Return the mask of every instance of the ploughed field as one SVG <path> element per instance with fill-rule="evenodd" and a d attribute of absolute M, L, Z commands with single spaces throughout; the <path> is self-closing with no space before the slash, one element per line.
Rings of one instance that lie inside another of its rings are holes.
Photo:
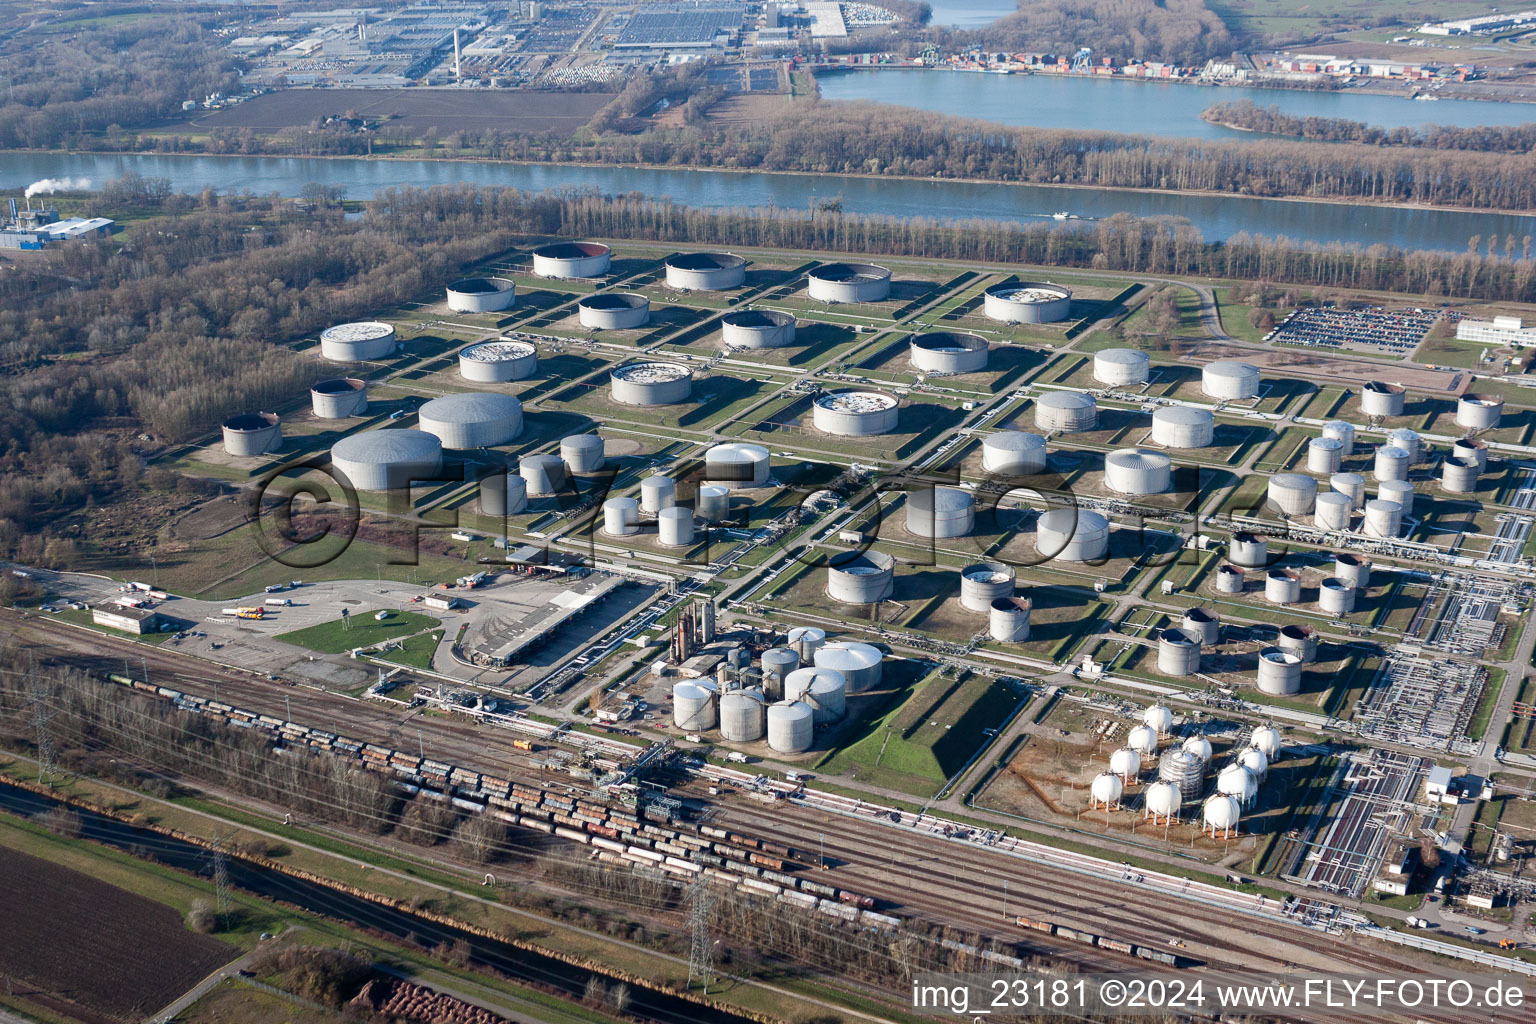
<path fill-rule="evenodd" d="M 519 91 L 493 92 L 422 89 L 377 90 L 373 89 L 322 89 L 314 90 L 286 90 L 269 93 L 197 119 L 198 126 L 247 128 L 270 130 L 309 125 L 317 118 L 354 114 L 368 120 L 389 119 L 389 124 L 414 130 L 434 127 L 446 132 L 457 130 L 492 130 L 569 135 L 588 122 L 614 96 L 604 93 L 530 92 Z"/>

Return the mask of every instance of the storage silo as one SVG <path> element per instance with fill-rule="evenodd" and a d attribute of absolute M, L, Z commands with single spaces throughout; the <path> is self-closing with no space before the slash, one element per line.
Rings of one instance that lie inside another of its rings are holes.
<path fill-rule="evenodd" d="M 419 429 L 438 437 L 446 450 L 469 450 L 503 444 L 520 436 L 523 426 L 522 403 L 513 396 L 491 392 L 470 392 L 433 399 L 422 405 L 418 412 Z"/>
<path fill-rule="evenodd" d="M 1322 492 L 1317 496 L 1314 514 L 1314 524 L 1318 529 L 1330 531 L 1348 531 L 1351 526 L 1353 506 L 1350 496 L 1334 491 Z"/>
<path fill-rule="evenodd" d="M 1229 545 L 1229 561 L 1235 565 L 1244 568 L 1264 568 L 1268 562 L 1267 538 L 1250 532 L 1240 531 L 1232 535 Z"/>
<path fill-rule="evenodd" d="M 1402 506 L 1394 501 L 1370 500 L 1364 505 L 1364 520 L 1362 531 L 1364 536 L 1382 539 L 1397 538 L 1401 528 Z"/>
<path fill-rule="evenodd" d="M 611 261 L 611 249 L 606 245 L 590 242 L 556 242 L 537 247 L 532 252 L 532 268 L 534 275 L 543 278 L 568 280 L 599 277 L 609 272 Z"/>
<path fill-rule="evenodd" d="M 525 481 L 528 497 L 544 497 L 553 495 L 565 488 L 567 479 L 565 463 L 559 456 L 552 454 L 536 454 L 525 456 L 519 460 L 519 476 Z"/>
<path fill-rule="evenodd" d="M 894 589 L 895 560 L 890 556 L 881 552 L 867 551 L 842 564 L 829 566 L 827 572 L 827 592 L 832 599 L 847 604 L 872 604 L 889 599 Z"/>
<path fill-rule="evenodd" d="M 1036 434 L 1019 431 L 1001 431 L 987 436 L 982 443 L 982 468 L 989 473 L 1007 476 L 1024 476 L 1035 475 L 1045 472 L 1047 467 L 1047 453 L 1045 439 Z"/>
<path fill-rule="evenodd" d="M 1110 771 L 1128 783 L 1136 781 L 1139 777 L 1143 760 L 1140 752 L 1130 747 L 1121 747 L 1112 754 L 1110 760 Z"/>
<path fill-rule="evenodd" d="M 1090 431 L 1097 425 L 1098 414 L 1095 399 L 1087 393 L 1070 391 L 1050 391 L 1037 398 L 1034 405 L 1034 423 L 1039 430 L 1047 434 L 1054 432 L 1067 433 Z"/>
<path fill-rule="evenodd" d="M 1145 816 L 1150 817 L 1155 825 L 1157 822 L 1170 823 L 1179 816 L 1182 804 L 1182 795 L 1179 787 L 1171 783 L 1159 780 L 1150 784 L 1145 791 L 1144 798 Z"/>
<path fill-rule="evenodd" d="M 1166 675 L 1182 677 L 1191 675 L 1200 671 L 1200 643 L 1196 638 L 1185 633 L 1179 629 L 1168 628 L 1161 631 L 1158 643 L 1158 671 Z"/>
<path fill-rule="evenodd" d="M 811 270 L 808 275 L 808 294 L 813 300 L 829 303 L 856 303 L 880 301 L 889 297 L 891 286 L 891 270 L 871 264 L 851 263 L 829 263 Z"/>
<path fill-rule="evenodd" d="M 1370 585 L 1370 577 L 1372 564 L 1369 558 L 1349 552 L 1339 552 L 1335 556 L 1334 576 L 1349 583 L 1359 590 L 1366 590 Z"/>
<path fill-rule="evenodd" d="M 317 382 L 311 389 L 312 412 L 317 418 L 328 419 L 349 418 L 366 413 L 368 403 L 366 382 L 358 378 L 329 378 Z"/>
<path fill-rule="evenodd" d="M 1219 643 L 1220 618 L 1217 613 L 1201 607 L 1192 607 L 1182 614 L 1180 629 L 1185 634 L 1194 638 L 1203 645 L 1210 646 Z"/>
<path fill-rule="evenodd" d="M 799 753 L 810 749 L 814 735 L 814 712 L 810 706 L 802 702 L 783 701 L 769 707 L 766 712 L 767 740 L 771 749 L 783 753 Z"/>
<path fill-rule="evenodd" d="M 480 482 L 479 495 L 480 510 L 483 515 L 490 516 L 519 515 L 525 513 L 527 506 L 527 486 L 522 477 L 514 474 L 502 472 L 483 477 Z"/>
<path fill-rule="evenodd" d="M 1488 448 L 1486 442 L 1476 439 L 1467 438 L 1458 440 L 1453 443 L 1450 453 L 1452 457 L 1471 459 L 1477 463 L 1479 473 L 1486 472 L 1488 455 Z"/>
<path fill-rule="evenodd" d="M 1336 577 L 1327 577 L 1320 582 L 1318 603 L 1321 610 L 1327 613 L 1340 616 L 1353 613 L 1357 591 L 1349 581 Z"/>
<path fill-rule="evenodd" d="M 1260 651 L 1258 657 L 1257 685 L 1260 692 L 1274 696 L 1294 696 L 1301 691 L 1302 658 L 1293 652 L 1270 646 Z"/>
<path fill-rule="evenodd" d="M 1270 604 L 1287 605 L 1297 603 L 1300 597 L 1300 576 L 1294 570 L 1282 569 L 1272 569 L 1265 574 L 1265 598 Z"/>
<path fill-rule="evenodd" d="M 389 324 L 376 321 L 365 321 L 336 325 L 326 329 L 320 335 L 322 358 L 336 362 L 352 362 L 383 359 L 395 353 L 397 344 L 395 328 Z"/>
<path fill-rule="evenodd" d="M 1295 517 L 1310 514 L 1314 508 L 1318 488 L 1316 479 L 1296 473 L 1279 473 L 1270 478 L 1267 489 L 1267 506 L 1288 517 Z"/>
<path fill-rule="evenodd" d="M 726 487 L 733 490 L 763 487 L 770 481 L 771 463 L 769 449 L 759 445 L 733 442 L 714 445 L 705 452 L 705 479 L 709 483 Z"/>
<path fill-rule="evenodd" d="M 1276 646 L 1299 656 L 1305 665 L 1316 661 L 1320 639 L 1316 630 L 1310 626 L 1295 624 L 1290 624 L 1280 628 Z"/>
<path fill-rule="evenodd" d="M 1100 513 L 1074 508 L 1059 508 L 1042 513 L 1037 520 L 1035 545 L 1037 553 L 1048 559 L 1059 559 L 1065 561 L 1088 562 L 1105 558 L 1108 553 L 1110 529 L 1108 520 Z"/>
<path fill-rule="evenodd" d="M 1215 584 L 1216 593 L 1229 594 L 1242 594 L 1245 586 L 1245 573 L 1243 569 L 1232 565 L 1224 565 L 1217 568 Z"/>
<path fill-rule="evenodd" d="M 566 436 L 560 443 L 560 457 L 565 464 L 569 473 L 577 475 L 591 475 L 601 472 L 606 466 L 605 444 L 602 438 L 595 433 Z"/>
<path fill-rule="evenodd" d="M 650 407 L 682 403 L 691 397 L 693 381 L 691 369 L 681 363 L 661 362 L 636 362 L 619 367 L 610 372 L 610 390 L 612 399 L 619 404 L 644 407 Z"/>
<path fill-rule="evenodd" d="M 860 693 L 877 687 L 881 682 L 883 671 L 882 665 L 883 655 L 879 649 L 870 644 L 848 641 L 826 642 L 813 653 L 813 663 L 816 669 L 823 669 L 835 672 L 845 679 L 850 693 Z"/>
<path fill-rule="evenodd" d="M 1156 755 L 1158 750 L 1158 736 L 1157 731 L 1147 725 L 1137 725 L 1130 730 L 1127 737 L 1127 746 L 1141 754 L 1145 759 Z"/>
<path fill-rule="evenodd" d="M 428 481 L 438 476 L 442 468 L 442 445 L 436 436 L 419 430 L 403 429 L 379 429 L 354 434 L 337 441 L 330 451 L 333 468 L 355 488 L 364 491 L 381 491 L 408 488 L 412 481 Z"/>
<path fill-rule="evenodd" d="M 990 286 L 984 291 L 983 312 L 988 318 L 1005 323 L 1030 324 L 1057 322 L 1067 319 L 1071 311 L 1071 291 L 1064 287 L 1048 283 L 1015 282 Z"/>
<path fill-rule="evenodd" d="M 815 654 L 827 641 L 827 635 L 822 628 L 811 626 L 792 627 L 786 634 L 786 645 L 796 652 L 802 665 L 812 664 Z"/>
<path fill-rule="evenodd" d="M 920 489 L 908 492 L 905 503 L 904 518 L 906 530 L 915 536 L 931 539 L 951 539 L 969 535 L 974 525 L 974 500 L 969 492 L 959 488 L 938 486 L 926 487 L 919 485 Z"/>
<path fill-rule="evenodd" d="M 695 681 L 681 681 L 674 684 L 672 692 L 674 720 L 676 727 L 688 732 L 702 732 L 715 728 L 717 717 L 715 698 L 716 693 L 712 684 Z"/>
<path fill-rule="evenodd" d="M 1112 772 L 1103 772 L 1096 776 L 1090 785 L 1090 807 L 1102 807 L 1107 810 L 1119 807 L 1124 788 L 1122 780 Z"/>
<path fill-rule="evenodd" d="M 643 511 L 653 514 L 658 514 L 665 509 L 674 507 L 676 503 L 676 484 L 669 476 L 653 475 L 641 480 L 641 507 Z"/>
<path fill-rule="evenodd" d="M 983 561 L 963 567 L 960 574 L 960 602 L 963 607 L 971 611 L 984 613 L 988 611 L 993 600 L 1013 596 L 1016 580 L 1016 573 L 1013 567 L 999 561 Z"/>
<path fill-rule="evenodd" d="M 813 424 L 816 429 L 831 435 L 856 437 L 880 435 L 896 429 L 899 421 L 898 400 L 893 396 L 879 392 L 850 390 L 820 394 L 813 401 Z"/>
<path fill-rule="evenodd" d="M 784 677 L 784 700 L 808 703 L 813 708 L 813 723 L 818 724 L 828 724 L 842 719 L 846 713 L 846 698 L 851 689 L 849 682 L 839 672 L 821 668 L 799 668 Z"/>
<path fill-rule="evenodd" d="M 1500 422 L 1504 401 L 1502 397 L 1492 394 L 1475 394 L 1469 393 L 1461 396 L 1458 400 L 1455 417 L 1456 424 L 1472 431 L 1482 431 L 1496 428 Z"/>
<path fill-rule="evenodd" d="M 984 371 L 988 365 L 988 340 L 974 334 L 950 331 L 934 331 L 911 336 L 909 344 L 909 362 L 914 369 L 925 373 L 962 374 Z"/>
<path fill-rule="evenodd" d="M 1476 491 L 1479 473 L 1476 461 L 1472 459 L 1451 457 L 1445 460 L 1442 466 L 1442 476 L 1441 483 L 1442 489 L 1449 493 L 1470 494 Z"/>
<path fill-rule="evenodd" d="M 669 506 L 657 514 L 658 538 L 661 544 L 670 547 L 686 547 L 694 542 L 695 531 L 694 516 L 691 510 L 677 506 Z"/>
<path fill-rule="evenodd" d="M 1147 353 L 1131 348 L 1108 348 L 1095 353 L 1093 359 L 1093 377 L 1099 383 L 1113 387 L 1142 384 L 1148 380 L 1150 369 L 1150 361 Z"/>
<path fill-rule="evenodd" d="M 638 533 L 638 502 L 632 497 L 616 497 L 605 500 L 602 507 L 604 524 L 603 531 L 610 536 L 630 536 Z"/>
<path fill-rule="evenodd" d="M 730 491 L 726 487 L 715 484 L 702 484 L 697 489 L 695 501 L 695 513 L 698 519 L 705 522 L 716 523 L 723 522 L 730 518 Z"/>
<path fill-rule="evenodd" d="M 458 353 L 460 376 L 466 380 L 481 383 L 501 383 L 527 379 L 537 371 L 538 360 L 535 345 L 526 342 L 500 339 L 469 345 Z"/>
<path fill-rule="evenodd" d="M 1176 749 L 1165 753 L 1160 757 L 1158 765 L 1158 781 L 1177 786 L 1183 803 L 1192 803 L 1198 799 L 1203 789 L 1203 782 L 1205 763 L 1191 752 L 1181 749 Z"/>
<path fill-rule="evenodd" d="M 991 639 L 1001 643 L 1022 643 L 1028 641 L 1030 635 L 1032 603 L 1028 598 L 1009 596 L 994 599 L 989 606 L 988 632 Z"/>
<path fill-rule="evenodd" d="M 446 287 L 446 301 L 450 311 L 466 313 L 482 313 L 504 311 L 515 306 L 516 286 L 514 280 L 499 277 L 483 278 L 465 278 L 453 282 Z"/>
<path fill-rule="evenodd" d="M 784 696 L 784 680 L 792 672 L 800 667 L 800 658 L 798 652 L 790 647 L 777 647 L 764 650 L 761 660 L 761 672 L 766 693 L 774 700 L 782 700 Z"/>
<path fill-rule="evenodd" d="M 766 310 L 737 310 L 724 315 L 721 320 L 722 343 L 732 348 L 749 349 L 762 349 L 783 347 L 793 344 L 796 338 L 796 323 L 793 314 L 778 311 Z"/>
<path fill-rule="evenodd" d="M 255 457 L 280 449 L 283 444 L 280 419 L 276 414 L 268 412 L 253 412 L 234 415 L 222 423 L 223 447 L 228 455 L 240 457 Z"/>
<path fill-rule="evenodd" d="M 1119 493 L 1138 496 L 1166 493 L 1171 487 L 1172 468 L 1170 456 L 1154 450 L 1129 448 L 1115 451 L 1104 457 L 1104 482 L 1106 487 Z"/>
<path fill-rule="evenodd" d="M 1339 441 L 1341 446 L 1340 452 L 1342 457 L 1347 457 L 1352 454 L 1356 436 L 1356 429 L 1349 421 L 1335 420 L 1324 424 L 1321 436 Z"/>
<path fill-rule="evenodd" d="M 1202 371 L 1202 391 L 1207 396 L 1224 400 L 1242 400 L 1256 397 L 1260 384 L 1260 372 L 1257 367 L 1245 362 L 1226 360 L 1220 360 L 1205 365 Z"/>
<path fill-rule="evenodd" d="M 668 257 L 664 262 L 666 284 L 672 288 L 685 291 L 723 291 L 739 287 L 744 283 L 746 272 L 746 260 L 736 254 L 725 252 L 681 252 Z"/>
<path fill-rule="evenodd" d="M 1345 495 L 1349 497 L 1352 509 L 1357 510 L 1361 509 L 1366 499 L 1366 490 L 1367 482 L 1365 477 L 1358 473 L 1336 473 L 1330 476 L 1330 488 L 1334 491 Z"/>
<path fill-rule="evenodd" d="M 1380 381 L 1370 381 L 1362 387 L 1360 395 L 1361 410 L 1365 416 L 1374 418 L 1403 416 L 1405 406 L 1405 388 Z"/>
<path fill-rule="evenodd" d="M 1258 781 L 1252 772 L 1240 763 L 1235 762 L 1224 767 L 1217 777 L 1217 788 L 1219 793 L 1234 798 L 1243 806 L 1248 806 L 1257 797 Z"/>
<path fill-rule="evenodd" d="M 1240 804 L 1236 798 L 1223 794 L 1214 794 L 1206 799 L 1202 807 L 1202 829 L 1208 831 L 1214 839 L 1219 832 L 1223 838 L 1227 838 L 1237 829 L 1241 816 Z"/>
<path fill-rule="evenodd" d="M 583 297 L 577 303 L 578 321 L 581 326 L 589 330 L 630 330 L 644 326 L 649 322 L 650 302 L 646 296 L 634 293 L 604 292 Z"/>
<path fill-rule="evenodd" d="M 1386 439 L 1388 445 L 1403 450 L 1408 456 L 1408 465 L 1412 466 L 1420 461 L 1424 453 L 1424 445 L 1421 436 L 1416 431 L 1406 428 L 1399 428 L 1387 432 Z"/>
<path fill-rule="evenodd" d="M 1333 475 L 1341 469 L 1343 453 L 1341 441 L 1333 438 L 1319 437 L 1310 440 L 1308 444 L 1306 466 L 1308 473 Z"/>
<path fill-rule="evenodd" d="M 757 693 L 738 690 L 724 694 L 720 699 L 719 712 L 720 735 L 723 740 L 731 742 L 752 742 L 763 738 L 765 731 L 765 716 L 766 708 L 762 699 Z"/>
<path fill-rule="evenodd" d="M 1154 443 L 1170 448 L 1189 449 L 1208 446 L 1213 443 L 1215 426 L 1213 414 L 1208 410 L 1182 406 L 1164 406 L 1153 412 L 1151 434 Z"/>
<path fill-rule="evenodd" d="M 1378 487 L 1377 497 L 1381 500 L 1395 502 L 1402 506 L 1402 515 L 1411 515 L 1415 500 L 1415 493 L 1413 484 L 1405 480 L 1387 480 L 1380 483 Z"/>

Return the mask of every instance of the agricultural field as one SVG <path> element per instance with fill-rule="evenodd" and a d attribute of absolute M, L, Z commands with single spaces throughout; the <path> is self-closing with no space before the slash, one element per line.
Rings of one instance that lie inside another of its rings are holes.
<path fill-rule="evenodd" d="M 419 131 L 434 128 L 444 134 L 459 130 L 500 130 L 569 136 L 588 122 L 614 95 L 605 93 L 507 91 L 503 92 L 420 89 L 377 90 L 369 89 L 280 90 L 198 118 L 193 124 L 200 128 L 251 128 L 262 132 L 309 125 L 319 117 L 354 117 Z"/>

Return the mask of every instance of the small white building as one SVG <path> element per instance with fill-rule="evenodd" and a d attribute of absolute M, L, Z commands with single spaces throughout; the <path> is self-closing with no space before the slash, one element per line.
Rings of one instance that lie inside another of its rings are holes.
<path fill-rule="evenodd" d="M 150 609 L 131 607 L 93 607 L 92 618 L 95 624 L 120 631 L 139 635 L 160 632 L 167 619 L 160 613 Z"/>
<path fill-rule="evenodd" d="M 1431 768 L 1425 783 L 1425 796 L 1428 801 L 1454 805 L 1459 803 L 1459 797 L 1450 792 L 1452 780 L 1451 770 L 1446 767 L 1437 765 Z"/>
<path fill-rule="evenodd" d="M 424 599 L 423 603 L 426 608 L 445 611 L 454 610 L 462 606 L 463 602 L 457 597 L 445 594 L 429 594 Z"/>

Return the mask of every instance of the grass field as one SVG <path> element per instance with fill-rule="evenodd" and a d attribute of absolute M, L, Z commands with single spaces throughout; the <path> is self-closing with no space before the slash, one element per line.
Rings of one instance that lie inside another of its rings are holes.
<path fill-rule="evenodd" d="M 442 625 L 440 620 L 415 612 L 395 611 L 382 621 L 373 618 L 373 610 L 355 612 L 347 617 L 278 635 L 276 639 L 322 653 L 335 654 L 436 628 Z"/>

